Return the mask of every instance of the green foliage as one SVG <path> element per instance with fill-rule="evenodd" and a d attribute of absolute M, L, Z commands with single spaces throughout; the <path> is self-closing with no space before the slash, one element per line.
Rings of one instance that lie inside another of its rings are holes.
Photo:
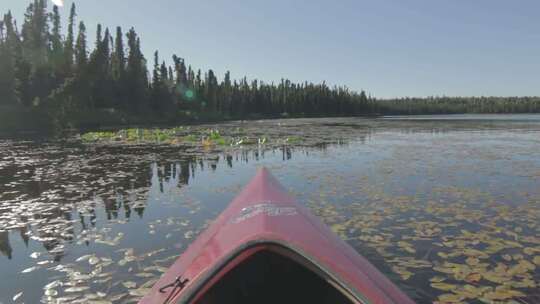
<path fill-rule="evenodd" d="M 221 136 L 221 135 L 219 130 L 215 129 L 208 129 L 202 136 L 202 142 L 208 144 L 224 145 L 228 145 L 228 140 Z"/>
<path fill-rule="evenodd" d="M 208 135 L 209 139 L 214 140 L 218 140 L 222 138 L 219 132 L 219 130 L 217 130 L 211 129 L 210 131 L 209 129 L 209 133 Z"/>
<path fill-rule="evenodd" d="M 285 142 L 289 144 L 293 144 L 298 143 L 302 141 L 302 138 L 298 136 L 290 136 L 285 139 Z"/>
<path fill-rule="evenodd" d="M 110 140 L 114 138 L 115 138 L 117 133 L 113 132 L 89 132 L 91 133 L 86 133 L 82 135 L 81 134 L 81 139 L 85 142 L 93 142 L 105 140 Z"/>
<path fill-rule="evenodd" d="M 160 129 L 154 128 L 150 129 L 136 128 L 123 129 L 115 132 L 106 131 L 88 132 L 81 135 L 82 142 L 108 142 L 112 141 L 126 143 L 137 143 L 148 142 L 164 144 L 188 143 L 186 144 L 209 146 L 214 145 L 223 146 L 236 145 L 255 144 L 258 142 L 246 137 L 236 138 L 229 136 L 225 136 L 221 135 L 220 131 L 216 129 L 201 130 L 194 133 L 189 127 L 179 126 L 179 127 Z M 268 140 L 265 136 L 264 143 Z M 259 138 L 259 143 L 262 141 Z"/>
<path fill-rule="evenodd" d="M 536 113 L 540 112 L 540 97 L 444 97 L 410 98 L 406 98 L 383 100 L 374 100 L 371 104 L 374 112 L 392 115 L 438 114 L 488 113 Z"/>
<path fill-rule="evenodd" d="M 364 91 L 354 92 L 343 86 L 330 86 L 325 83 L 295 83 L 283 78 L 278 84 L 244 78 L 235 81 L 228 70 L 221 81 L 212 69 L 205 72 L 192 68 L 184 59 L 174 55 L 170 66 L 160 59 L 156 50 L 150 81 L 147 66 L 147 62 L 141 50 L 141 41 L 133 27 L 124 35 L 121 28 L 117 27 L 114 34 L 98 25 L 94 49 L 87 46 L 86 25 L 80 20 L 76 34 L 76 12 L 74 3 L 71 8 L 67 26 L 67 37 L 61 36 L 61 17 L 57 7 L 53 6 L 52 13 L 47 12 L 46 0 L 34 0 L 28 7 L 19 32 L 12 14 L 8 12 L 0 23 L 0 106 L 20 106 L 31 112 L 37 110 L 47 113 L 46 118 L 59 128 L 79 128 L 88 125 L 116 125 L 136 122 L 216 121 L 226 119 L 249 119 L 269 117 L 298 117 L 391 114 L 505 113 L 525 113 L 540 112 L 540 97 L 480 97 L 476 98 L 456 97 L 405 98 L 401 99 L 379 100 L 370 97 Z M 209 134 L 210 141 L 222 144 L 219 134 Z M 154 135 L 159 140 L 168 140 L 165 134 Z M 103 118 L 95 113 L 104 113 Z"/>
<path fill-rule="evenodd" d="M 182 138 L 186 141 L 189 142 L 195 142 L 199 140 L 196 135 L 191 134 L 189 135 L 188 135 Z"/>

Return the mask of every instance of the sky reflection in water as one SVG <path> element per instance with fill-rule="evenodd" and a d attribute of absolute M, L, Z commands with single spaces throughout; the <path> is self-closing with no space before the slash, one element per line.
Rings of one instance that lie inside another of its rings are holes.
<path fill-rule="evenodd" d="M 430 200 L 445 205 L 464 201 L 473 212 L 495 202 L 517 207 L 540 198 L 540 119 L 526 128 L 508 129 L 483 122 L 481 128 L 457 126 L 453 129 L 451 122 L 408 125 L 402 122 L 390 122 L 368 130 L 358 127 L 353 120 L 339 123 L 341 128 L 350 128 L 350 137 L 342 143 L 312 147 L 284 147 L 267 150 L 257 148 L 204 156 L 173 147 L 133 146 L 84 146 L 77 144 L 41 143 L 29 141 L 5 141 L 1 143 L 4 152 L 0 164 L 0 278 L 3 283 L 0 288 L 0 302 L 10 302 L 15 293 L 24 292 L 19 299 L 29 303 L 65 296 L 84 298 L 83 294 L 105 292 L 95 297 L 121 302 L 137 296 L 136 288 L 159 277 L 160 271 L 143 270 L 156 266 L 165 268 L 182 252 L 209 220 L 215 218 L 260 166 L 267 166 L 298 199 L 322 216 L 332 207 L 341 215 L 324 217 L 328 224 L 345 222 L 358 210 L 347 206 L 362 205 L 362 212 L 383 210 L 383 201 L 407 198 L 410 205 L 423 206 Z M 420 302 L 431 302 L 438 294 L 425 282 L 437 273 L 425 270 L 422 283 L 419 279 L 404 280 L 392 270 L 387 258 L 376 254 L 378 247 L 367 241 L 359 241 L 352 226 L 341 235 L 362 252 L 369 252 L 370 259 L 403 288 L 409 291 Z M 399 227 L 414 217 L 416 211 L 404 209 L 402 214 L 388 214 L 388 227 Z M 63 282 L 46 295 L 43 286 L 56 280 Z M 313 120 L 330 133 L 334 126 Z M 434 263 L 437 258 L 428 255 L 426 259 Z M 456 231 L 449 228 L 446 232 L 450 235 Z M 473 227 L 460 222 L 467 229 Z M 538 270 L 534 275 L 538 283 Z M 69 287 L 76 291 L 65 292 Z"/>

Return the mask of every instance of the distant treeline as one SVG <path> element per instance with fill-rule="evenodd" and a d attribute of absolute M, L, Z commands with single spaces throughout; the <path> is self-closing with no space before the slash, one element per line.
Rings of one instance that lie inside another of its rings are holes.
<path fill-rule="evenodd" d="M 540 102 L 538 98 L 442 98 L 378 100 L 367 96 L 364 91 L 356 92 L 345 87 L 329 86 L 325 83 L 295 83 L 285 79 L 277 83 L 267 83 L 258 80 L 232 79 L 229 71 L 219 80 L 213 70 L 204 71 L 196 70 L 182 58 L 173 55 L 171 66 L 160 60 L 158 52 L 154 54 L 152 71 L 148 71 L 148 63 L 141 50 L 141 41 L 133 27 L 125 34 L 119 26 L 114 33 L 98 24 L 93 48 L 88 47 L 85 23 L 77 20 L 75 5 L 71 7 L 66 35 L 63 35 L 61 20 L 58 7 L 54 6 L 51 13 L 47 11 L 46 0 L 35 0 L 28 7 L 20 28 L 9 11 L 0 22 L 0 124 L 22 125 L 45 124 L 49 123 L 60 128 L 83 125 L 118 124 L 148 122 L 174 122 L 184 119 L 208 118 L 213 117 L 218 119 L 281 116 L 322 116 L 388 114 L 459 113 L 471 112 L 492 113 L 540 112 Z"/>
<path fill-rule="evenodd" d="M 403 98 L 379 100 L 370 100 L 370 110 L 374 112 L 389 115 L 407 115 L 430 114 L 448 114 L 481 113 L 540 113 L 540 97 L 444 97 L 410 98 Z"/>

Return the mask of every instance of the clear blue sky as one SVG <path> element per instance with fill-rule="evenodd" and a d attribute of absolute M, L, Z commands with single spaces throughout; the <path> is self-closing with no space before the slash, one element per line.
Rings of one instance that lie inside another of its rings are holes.
<path fill-rule="evenodd" d="M 205 69 L 212 68 L 221 77 L 227 69 L 231 71 L 233 78 L 248 77 L 271 81 L 286 77 L 294 81 L 326 81 L 330 84 L 342 84 L 356 90 L 364 89 L 378 97 L 446 95 L 540 95 L 540 1 L 536 0 L 338 0 L 334 1 L 308 0 L 151 0 L 77 0 L 79 20 L 84 20 L 90 29 L 88 42 L 93 43 L 95 26 L 98 22 L 112 28 L 119 24 L 125 29 L 133 25 L 141 37 L 146 58 L 150 60 L 154 50 L 158 48 L 170 63 L 170 55 L 177 54 L 195 67 Z M 20 23 L 28 0 L 2 0 L 0 8 L 4 12 L 11 8 Z M 66 18 L 72 1 L 66 1 L 62 12 Z"/>

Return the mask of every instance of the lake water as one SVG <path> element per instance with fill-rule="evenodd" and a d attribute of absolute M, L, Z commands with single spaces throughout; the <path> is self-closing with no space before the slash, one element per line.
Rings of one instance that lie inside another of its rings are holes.
<path fill-rule="evenodd" d="M 446 116 L 389 117 L 382 119 L 344 118 L 274 120 L 230 123 L 193 127 L 193 132 L 213 128 L 230 137 L 241 134 L 262 143 L 229 147 L 178 142 L 170 143 L 129 143 L 117 142 L 83 143 L 75 139 L 65 142 L 5 139 L 0 142 L 0 303 L 132 303 L 137 301 L 207 224 L 218 215 L 261 166 L 266 166 L 297 199 L 318 215 L 341 236 L 419 303 L 445 302 L 488 303 L 540 303 L 540 115 L 451 115 Z"/>

